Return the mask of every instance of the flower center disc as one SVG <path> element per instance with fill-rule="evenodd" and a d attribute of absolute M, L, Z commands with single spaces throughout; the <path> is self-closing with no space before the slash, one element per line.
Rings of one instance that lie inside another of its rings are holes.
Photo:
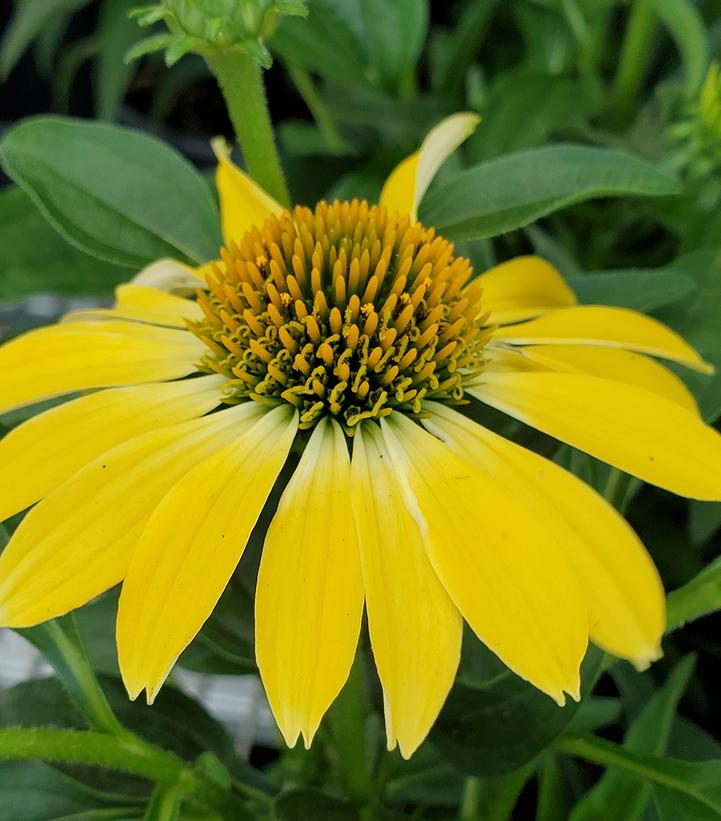
<path fill-rule="evenodd" d="M 223 270 L 217 265 L 207 277 L 208 291 L 197 296 L 206 318 L 192 329 L 210 347 L 203 364 L 228 377 L 227 402 L 254 400 L 274 404 L 285 401 L 298 407 L 301 428 L 311 428 L 325 414 L 336 418 L 350 436 L 360 420 L 381 417 L 397 410 L 418 417 L 424 398 L 457 403 L 463 399 L 463 382 L 481 370 L 487 333 L 483 330 L 479 286 L 464 288 L 473 273 L 468 259 L 454 256 L 453 245 L 419 223 L 363 201 L 321 203 L 314 210 L 300 206 L 273 216 L 222 251 Z"/>

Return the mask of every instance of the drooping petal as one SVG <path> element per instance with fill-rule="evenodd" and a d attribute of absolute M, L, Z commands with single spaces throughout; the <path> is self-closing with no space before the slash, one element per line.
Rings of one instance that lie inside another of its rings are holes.
<path fill-rule="evenodd" d="M 713 367 L 704 362 L 696 351 L 672 330 L 655 319 L 634 311 L 622 308 L 584 305 L 560 310 L 520 324 L 507 326 L 499 329 L 494 333 L 494 341 L 501 340 L 517 345 L 526 344 L 596 345 L 631 350 L 675 361 L 702 372 L 713 372 Z"/>
<path fill-rule="evenodd" d="M 351 495 L 358 533 L 371 644 L 384 695 L 388 749 L 393 749 L 398 742 L 403 757 L 409 758 L 425 738 L 437 716 L 452 685 L 460 658 L 462 623 L 460 615 L 432 568 L 426 555 L 418 525 L 408 512 L 378 425 L 370 422 L 355 434 L 351 472 Z"/>
<path fill-rule="evenodd" d="M 229 148 L 223 139 L 219 138 L 211 142 L 218 161 L 216 176 L 216 184 L 220 199 L 221 225 L 224 239 L 227 244 L 234 240 L 238 243 L 252 226 L 262 226 L 266 218 L 272 214 L 278 214 L 283 210 L 281 205 L 277 202 L 231 161 Z"/>
<path fill-rule="evenodd" d="M 533 256 L 523 256 L 512 259 L 497 266 L 482 274 L 467 287 L 473 287 L 477 284 L 482 286 L 482 304 L 484 311 L 490 311 L 489 322 L 493 324 L 505 324 L 531 318 L 557 309 L 570 307 L 576 304 L 576 296 L 556 269 L 543 259 Z"/>
<path fill-rule="evenodd" d="M 0 521 L 24 509 L 54 490 L 84 466 L 108 450 L 145 432 L 172 425 L 204 415 L 220 404 L 224 376 L 214 375 L 174 382 L 104 390 L 65 403 L 35 416 L 13 429 L 0 440 Z"/>
<path fill-rule="evenodd" d="M 585 603 L 578 582 L 546 526 L 526 509 L 523 500 L 506 493 L 498 483 L 436 438 L 400 414 L 396 413 L 381 422 L 387 448 L 404 486 L 406 504 L 421 528 L 430 562 L 450 596 L 477 636 L 517 673 L 563 705 L 566 692 L 579 698 L 579 667 L 587 646 L 588 622 Z"/>
<path fill-rule="evenodd" d="M 552 436 L 646 481 L 681 495 L 704 500 L 721 500 L 721 436 L 692 413 L 675 403 L 636 386 L 580 374 L 543 372 L 498 372 L 490 370 L 484 373 L 479 384 L 468 388 L 468 392 L 482 401 Z"/>
<path fill-rule="evenodd" d="M 595 346 L 534 345 L 511 349 L 491 349 L 488 367 L 495 369 L 528 369 L 528 363 L 536 365 L 536 370 L 550 370 L 568 373 L 579 373 L 627 383 L 649 391 L 672 401 L 698 416 L 698 407 L 694 397 L 679 377 L 662 365 L 645 355 L 614 348 Z"/>
<path fill-rule="evenodd" d="M 350 464 L 344 436 L 338 423 L 325 419 L 316 426 L 296 470 L 284 492 L 266 537 L 258 577 L 255 609 L 257 662 L 273 714 L 288 745 L 294 746 L 300 733 L 308 748 L 323 716 L 348 677 L 358 642 L 363 606 L 363 595 L 359 552 L 350 502 Z"/>
<path fill-rule="evenodd" d="M 187 331 L 158 327 L 136 322 L 109 320 L 105 322 L 74 322 L 45 327 L 28 332 L 11 340 L 0 348 L 0 372 L 2 376 L 2 391 L 0 395 L 0 412 L 6 412 L 17 407 L 78 390 L 165 381 L 186 376 L 198 370 L 196 364 L 206 350 L 204 343 Z"/>
<path fill-rule="evenodd" d="M 211 613 L 237 565 L 252 530 L 290 450 L 297 428 L 297 418 L 288 404 L 270 410 L 238 429 L 232 442 L 195 466 L 164 497 L 146 524 L 132 558 L 123 586 L 119 605 L 117 631 L 118 655 L 122 674 L 131 699 L 146 687 L 149 704 L 153 701 L 179 655 L 193 639 Z"/>
<path fill-rule="evenodd" d="M 243 425 L 258 417 L 261 407 L 258 403 L 250 402 L 205 417 L 147 433 L 118 446 L 87 465 L 30 511 L 18 528 L 0 557 L 0 625 L 18 627 L 33 625 L 77 608 L 119 582 L 125 574 L 134 548 L 151 513 L 172 486 L 196 464 L 235 439 Z"/>
<path fill-rule="evenodd" d="M 436 403 L 427 403 L 433 415 L 423 424 L 461 454 L 469 456 L 479 468 L 485 471 L 508 492 L 517 496 L 531 512 L 548 526 L 578 579 L 587 602 L 591 639 L 605 650 L 632 661 L 641 669 L 660 656 L 660 642 L 665 626 L 665 602 L 662 584 L 653 562 L 636 535 L 620 514 L 604 499 L 582 481 L 552 462 L 491 432 L 453 410 Z"/>
<path fill-rule="evenodd" d="M 465 112 L 455 114 L 443 120 L 428 133 L 418 150 L 402 161 L 391 173 L 385 183 L 380 198 L 380 204 L 390 211 L 396 211 L 401 214 L 409 214 L 414 221 L 417 216 L 417 209 L 433 178 L 443 163 L 470 135 L 475 129 L 480 119 L 477 115 Z"/>
<path fill-rule="evenodd" d="M 97 308 L 75 311 L 65 315 L 62 321 L 67 322 L 100 319 L 118 319 L 139 321 L 168 327 L 187 328 L 187 320 L 200 321 L 203 315 L 199 305 L 193 301 L 155 288 L 128 283 L 117 287 L 115 291 L 116 299 L 115 307 L 106 309 Z"/>

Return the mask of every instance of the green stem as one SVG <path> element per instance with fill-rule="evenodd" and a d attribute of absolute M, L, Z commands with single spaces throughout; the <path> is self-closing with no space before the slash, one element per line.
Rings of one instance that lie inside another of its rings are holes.
<path fill-rule="evenodd" d="M 28 729 L 2 728 L 0 732 L 0 760 L 39 760 L 63 763 L 75 763 L 104 767 L 132 774 L 156 783 L 169 786 L 179 785 L 182 792 L 188 799 L 207 807 L 232 807 L 238 819 L 244 819 L 248 817 L 242 804 L 228 794 L 203 779 L 186 766 L 182 760 L 173 754 L 130 734 L 120 737 L 92 731 L 64 730 L 38 728 Z"/>
<path fill-rule="evenodd" d="M 294 64 L 285 64 L 292 80 L 306 104 L 325 139 L 328 146 L 334 154 L 342 154 L 346 149 L 346 145 L 317 90 L 312 78 L 308 72 Z"/>
<path fill-rule="evenodd" d="M 229 114 L 241 148 L 248 171 L 251 177 L 282 205 L 288 207 L 291 203 L 277 150 L 265 92 L 262 70 L 253 59 L 243 54 L 235 54 L 208 57 L 208 63 L 218 82 L 226 102 Z"/>
<path fill-rule="evenodd" d="M 482 786 L 480 780 L 476 777 L 468 776 L 464 782 L 461 804 L 459 810 L 459 821 L 481 821 L 480 812 L 480 806 L 482 791 Z"/>
<path fill-rule="evenodd" d="M 37 759 L 56 762 L 92 764 L 125 772 L 159 783 L 170 785 L 177 783 L 184 769 L 183 762 L 173 754 L 147 744 L 135 738 L 119 739 L 103 733 L 91 731 L 46 729 L 28 729 L 2 728 L 0 732 L 0 760 L 22 760 Z"/>
<path fill-rule="evenodd" d="M 648 60 L 649 48 L 655 29 L 657 21 L 649 0 L 634 0 L 630 15 L 617 71 L 611 92 L 609 117 L 611 124 L 618 129 L 623 128 L 628 122 L 632 113 L 636 107 L 636 103 L 644 78 Z"/>
<path fill-rule="evenodd" d="M 709 818 L 718 812 L 718 803 L 710 798 L 708 792 L 693 780 L 695 773 L 695 762 L 690 762 L 639 754 L 608 741 L 597 737 L 567 737 L 559 739 L 553 746 L 556 750 L 571 756 L 605 767 L 615 767 L 628 773 L 691 797 L 712 811 Z"/>
<path fill-rule="evenodd" d="M 59 619 L 44 623 L 43 629 L 58 651 L 59 659 L 50 659 L 59 667 L 61 663 L 65 668 L 57 670 L 68 686 L 83 710 L 91 726 L 96 730 L 116 736 L 126 735 L 126 731 L 122 726 L 114 714 L 85 653 L 74 616 L 70 615 L 64 618 L 65 628 Z"/>
<path fill-rule="evenodd" d="M 329 714 L 330 731 L 334 749 L 337 754 L 341 778 L 347 795 L 353 801 L 362 805 L 368 804 L 373 792 L 367 753 L 366 734 L 367 698 L 364 683 L 363 651 L 359 649 L 348 680 L 333 705 Z"/>

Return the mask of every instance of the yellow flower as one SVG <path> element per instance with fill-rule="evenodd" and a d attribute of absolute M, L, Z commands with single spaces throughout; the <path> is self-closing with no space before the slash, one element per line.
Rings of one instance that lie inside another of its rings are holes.
<path fill-rule="evenodd" d="M 0 348 L 3 411 L 70 393 L 101 388 L 36 415 L 0 441 L 1 519 L 33 505 L 0 559 L 0 624 L 20 628 L 68 612 L 122 581 L 117 633 L 120 666 L 131 698 L 145 689 L 152 702 L 176 660 L 207 619 L 240 559 L 251 531 L 282 469 L 302 450 L 265 538 L 256 593 L 256 656 L 270 704 L 287 744 L 310 743 L 324 714 L 349 676 L 365 606 L 373 652 L 384 695 L 388 743 L 409 757 L 427 734 L 452 684 L 459 660 L 463 620 L 515 672 L 562 704 L 566 693 L 578 699 L 579 666 L 589 641 L 642 667 L 659 656 L 665 617 L 662 586 L 651 559 L 629 526 L 605 500 L 564 469 L 481 426 L 465 413 L 475 399 L 655 485 L 699 499 L 721 499 L 721 438 L 700 419 L 693 399 L 680 380 L 651 356 L 707 370 L 695 351 L 667 327 L 635 311 L 580 305 L 555 269 L 536 257 L 514 259 L 471 280 L 471 267 L 445 240 L 415 220 L 418 203 L 439 166 L 475 127 L 475 117 L 462 114 L 447 119 L 390 176 L 377 207 L 353 201 L 284 211 L 228 160 L 220 145 L 217 177 L 225 242 L 221 261 L 203 267 L 207 287 L 191 269 L 162 260 L 119 289 L 116 308 L 71 315 L 59 325 L 26 333 Z"/>

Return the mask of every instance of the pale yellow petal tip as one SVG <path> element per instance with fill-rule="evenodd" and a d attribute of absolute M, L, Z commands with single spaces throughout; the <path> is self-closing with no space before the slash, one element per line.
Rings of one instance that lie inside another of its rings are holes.
<path fill-rule="evenodd" d="M 127 694 L 130 701 L 136 701 L 144 689 L 144 685 L 140 684 L 130 684 L 124 680 L 124 682 Z"/>
<path fill-rule="evenodd" d="M 231 149 L 226 139 L 221 136 L 213 137 L 210 142 L 213 152 L 218 162 L 229 161 L 231 152 Z"/>
<path fill-rule="evenodd" d="M 156 687 L 146 687 L 146 702 L 148 706 L 152 706 L 154 703 L 160 691 L 161 687 L 160 686 Z"/>
<path fill-rule="evenodd" d="M 580 685 L 580 677 L 577 676 L 575 680 L 572 684 L 568 684 L 563 687 L 549 689 L 545 691 L 556 703 L 561 708 L 565 707 L 567 702 L 566 695 L 570 696 L 575 702 L 580 702 L 581 698 Z"/>
<path fill-rule="evenodd" d="M 711 375 L 715 374 L 716 370 L 715 366 L 713 364 L 701 359 L 698 364 L 698 370 L 706 375 Z"/>
<path fill-rule="evenodd" d="M 420 738 L 414 738 L 409 741 L 398 740 L 398 747 L 401 755 L 404 760 L 409 760 L 417 750 L 425 739 L 425 735 Z"/>
<path fill-rule="evenodd" d="M 465 126 L 467 130 L 467 136 L 469 136 L 476 130 L 482 119 L 480 115 L 474 112 L 460 112 L 458 116 L 465 118 Z"/>
<path fill-rule="evenodd" d="M 639 672 L 643 672 L 649 668 L 651 664 L 659 660 L 663 657 L 663 651 L 660 645 L 642 654 L 637 655 L 636 657 L 630 660 L 635 669 Z"/>

